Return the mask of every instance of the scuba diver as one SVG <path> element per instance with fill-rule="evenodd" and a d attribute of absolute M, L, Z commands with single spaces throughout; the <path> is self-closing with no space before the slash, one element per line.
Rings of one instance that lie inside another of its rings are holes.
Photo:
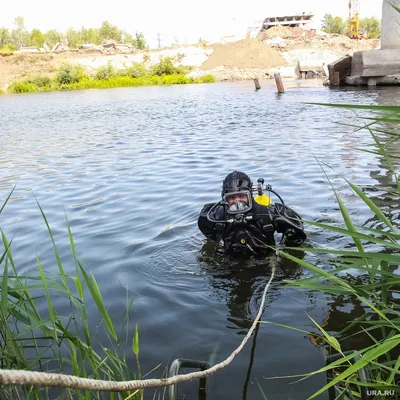
<path fill-rule="evenodd" d="M 198 217 L 198 227 L 204 235 L 222 246 L 225 250 L 242 254 L 261 254 L 270 250 L 266 245 L 275 246 L 274 232 L 282 233 L 281 243 L 290 246 L 297 246 L 302 244 L 306 238 L 301 217 L 293 210 L 285 205 L 279 194 L 272 190 L 270 185 L 264 185 L 264 179 L 258 179 L 257 186 L 253 188 L 253 183 L 248 175 L 239 171 L 233 171 L 226 176 L 223 182 L 221 195 L 222 199 L 218 202 L 205 204 Z M 275 194 L 281 202 L 273 204 L 269 196 L 265 194 L 264 190 Z M 253 191 L 258 192 L 254 198 Z"/>

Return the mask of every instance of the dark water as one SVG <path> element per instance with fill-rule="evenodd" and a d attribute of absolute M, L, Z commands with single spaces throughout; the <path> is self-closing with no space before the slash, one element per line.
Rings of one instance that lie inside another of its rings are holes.
<path fill-rule="evenodd" d="M 329 322 L 339 327 L 355 306 L 339 304 L 334 297 L 315 292 L 287 289 L 281 279 L 306 277 L 311 274 L 291 262 L 274 259 L 246 263 L 220 258 L 197 229 L 197 215 L 204 203 L 219 200 L 222 178 L 233 169 L 244 170 L 255 181 L 261 176 L 306 220 L 341 223 L 340 213 L 330 186 L 321 168 L 321 163 L 348 207 L 355 223 L 376 228 L 379 224 L 338 175 L 343 175 L 362 187 L 395 219 L 399 217 L 399 202 L 388 193 L 393 187 L 387 164 L 380 156 L 361 152 L 356 148 L 375 148 L 368 132 L 341 126 L 336 122 L 355 123 L 354 112 L 304 104 L 310 102 L 370 104 L 396 104 L 399 92 L 395 89 L 333 91 L 321 86 L 294 84 L 280 97 L 271 86 L 255 93 L 252 82 L 236 83 L 84 91 L 0 97 L 0 200 L 5 199 L 14 184 L 18 184 L 11 200 L 0 217 L 1 227 L 9 238 L 14 237 L 12 245 L 15 261 L 21 274 L 36 273 L 35 253 L 39 255 L 46 270 L 57 271 L 51 244 L 36 202 L 42 206 L 52 228 L 67 272 L 74 273 L 75 267 L 69 254 L 69 245 L 64 212 L 68 216 L 76 242 L 77 253 L 97 278 L 106 303 L 118 327 L 122 324 L 126 306 L 126 288 L 135 299 L 131 319 L 131 330 L 139 323 L 142 372 L 148 371 L 159 364 L 163 365 L 150 377 L 161 377 L 168 362 L 178 357 L 198 359 L 216 363 L 226 358 L 239 344 L 256 314 L 263 289 L 270 275 L 271 262 L 278 263 L 279 273 L 268 294 L 263 320 L 315 331 L 308 314 L 320 324 L 329 314 Z M 268 399 L 304 399 L 326 383 L 324 374 L 292 385 L 296 378 L 269 380 L 265 377 L 304 374 L 324 366 L 324 352 L 312 344 L 306 334 L 263 323 L 256 336 L 227 368 L 207 379 L 207 399 L 262 399 L 261 387 Z M 308 246 L 341 248 L 349 242 L 339 236 L 308 226 Z M 196 383 L 180 385 L 180 398 L 196 399 Z M 324 258 L 303 252 L 299 255 L 322 268 L 330 269 Z M 94 340 L 107 346 L 107 338 L 101 331 Z M 388 148 L 392 154 L 399 154 L 398 143 Z M 93 325 L 99 322 L 98 314 L 92 306 Z M 57 308 L 68 307 L 56 299 Z"/>

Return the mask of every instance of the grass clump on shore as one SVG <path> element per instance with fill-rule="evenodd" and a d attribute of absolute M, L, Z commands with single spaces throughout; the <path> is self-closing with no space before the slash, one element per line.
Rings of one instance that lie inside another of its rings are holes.
<path fill-rule="evenodd" d="M 66 63 L 61 66 L 53 78 L 46 76 L 38 76 L 30 77 L 22 81 L 15 82 L 9 87 L 8 92 L 13 93 L 24 93 L 69 90 L 110 88 L 137 86 L 164 85 L 204 83 L 210 83 L 215 82 L 215 78 L 211 75 L 206 75 L 198 78 L 186 77 L 192 68 L 190 67 L 175 66 L 172 58 L 163 58 L 148 71 L 143 64 L 135 63 L 121 70 L 116 70 L 110 62 L 107 65 L 99 67 L 91 77 L 82 66 Z"/>
<path fill-rule="evenodd" d="M 132 301 L 127 299 L 127 307 L 124 322 L 119 333 L 104 302 L 99 286 L 93 274 L 89 274 L 77 256 L 70 226 L 67 220 L 67 226 L 71 252 L 71 265 L 75 265 L 75 274 L 67 274 L 61 259 L 49 224 L 42 210 L 39 206 L 53 246 L 58 271 L 49 273 L 37 255 L 35 272 L 24 275 L 19 273 L 12 254 L 12 241 L 8 240 L 4 232 L 0 228 L 0 267 L 2 271 L 0 278 L 0 369 L 6 369 L 64 373 L 80 377 L 115 381 L 141 379 L 138 355 L 139 350 L 138 327 L 129 330 Z M 45 389 L 7 385 L 0 387 L 0 397 L 6 399 L 53 399 L 57 398 L 100 399 L 104 396 L 99 392 L 91 392 L 87 390 Z M 140 400 L 141 392 L 122 392 L 109 397 L 116 399 L 129 398 Z M 93 316 L 92 306 L 96 307 L 101 320 L 96 331 L 90 328 L 97 323 L 89 320 L 89 316 Z M 94 342 L 98 331 L 104 332 L 108 338 L 107 343 L 98 344 Z M 136 359 L 137 371 L 133 372 L 128 361 L 126 351 L 130 347 L 131 359 Z M 63 312 L 57 306 L 62 298 Z M 4 209 L 7 199 L 0 211 Z"/>

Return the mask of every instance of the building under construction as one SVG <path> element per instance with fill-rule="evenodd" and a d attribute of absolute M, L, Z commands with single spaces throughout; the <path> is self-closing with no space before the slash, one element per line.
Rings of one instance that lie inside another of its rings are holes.
<path fill-rule="evenodd" d="M 269 17 L 265 18 L 262 24 L 261 31 L 264 31 L 275 26 L 300 27 L 304 29 L 308 29 L 308 25 L 313 22 L 312 20 L 313 14 L 307 14 L 303 13 L 298 15 L 281 16 L 277 16 Z"/>

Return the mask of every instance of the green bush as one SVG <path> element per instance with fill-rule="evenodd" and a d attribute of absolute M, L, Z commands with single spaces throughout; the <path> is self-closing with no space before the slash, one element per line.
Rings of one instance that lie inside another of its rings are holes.
<path fill-rule="evenodd" d="M 16 82 L 11 85 L 8 90 L 11 93 L 24 93 L 37 92 L 39 91 L 39 87 L 32 83 L 26 81 L 22 81 L 20 82 Z"/>
<path fill-rule="evenodd" d="M 40 88 L 48 87 L 50 86 L 52 81 L 51 80 L 48 76 L 42 76 L 38 75 L 40 76 L 35 76 L 26 80 L 25 82 L 27 83 L 31 83 L 35 85 Z"/>
<path fill-rule="evenodd" d="M 189 78 L 184 75 L 179 74 L 175 74 L 173 75 L 163 75 L 162 78 L 162 84 L 168 85 L 177 84 L 186 84 L 191 83 Z"/>
<path fill-rule="evenodd" d="M 98 67 L 96 71 L 95 78 L 95 79 L 100 80 L 107 80 L 111 78 L 117 76 L 116 71 L 111 62 L 108 62 L 107 65 Z"/>
<path fill-rule="evenodd" d="M 83 79 L 88 77 L 83 67 L 79 65 L 73 65 L 69 63 L 65 63 L 61 65 L 58 73 L 55 78 L 56 82 L 62 85 L 66 85 L 78 82 Z"/>
<path fill-rule="evenodd" d="M 131 66 L 121 71 L 120 71 L 119 75 L 122 76 L 129 76 L 133 78 L 136 78 L 144 76 L 148 73 L 144 65 L 136 62 L 133 62 Z"/>
<path fill-rule="evenodd" d="M 0 48 L 0 54 L 7 54 L 5 55 L 13 54 L 14 51 L 16 51 L 16 47 L 12 44 L 9 44 L 9 43 Z"/>
<path fill-rule="evenodd" d="M 189 78 L 182 72 L 183 68 L 173 66 L 171 58 L 162 60 L 162 63 L 158 64 L 158 73 L 162 70 L 167 71 L 167 74 L 156 74 L 152 75 L 148 72 L 143 64 L 138 63 L 134 63 L 129 67 L 123 70 L 117 72 L 114 67 L 110 63 L 97 69 L 95 76 L 92 78 L 88 76 L 82 66 L 76 66 L 69 64 L 63 64 L 58 71 L 54 80 L 46 76 L 37 76 L 29 77 L 22 81 L 16 82 L 9 88 L 9 92 L 14 93 L 42 92 L 54 90 L 79 90 L 108 88 L 157 85 L 187 84 L 215 82 L 214 76 L 208 75 L 198 78 Z"/>
<path fill-rule="evenodd" d="M 173 62 L 175 60 L 171 57 L 166 57 L 164 58 L 160 58 L 160 61 L 152 67 L 152 74 L 160 76 L 165 75 L 183 74 L 186 72 L 185 68 L 179 66 L 175 66 Z"/>
<path fill-rule="evenodd" d="M 199 77 L 196 81 L 199 83 L 214 83 L 216 80 L 214 76 L 210 74 Z"/>

